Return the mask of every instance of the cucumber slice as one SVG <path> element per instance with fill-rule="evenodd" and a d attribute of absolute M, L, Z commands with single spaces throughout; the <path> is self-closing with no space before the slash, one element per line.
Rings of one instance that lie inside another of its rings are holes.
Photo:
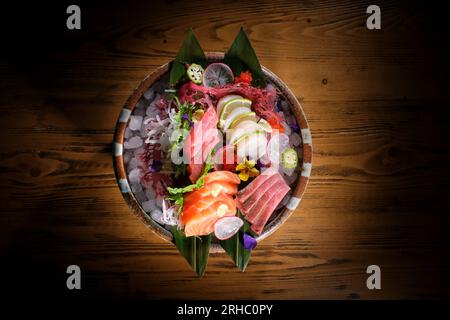
<path fill-rule="evenodd" d="M 190 65 L 189 66 L 187 70 L 187 74 L 190 80 L 194 82 L 196 84 L 200 84 L 203 82 L 202 81 L 204 70 L 200 65 L 194 63 Z"/>
<path fill-rule="evenodd" d="M 281 163 L 283 167 L 287 169 L 291 169 L 296 167 L 298 163 L 298 158 L 297 153 L 294 148 L 287 148 L 282 154 L 281 159 Z"/>

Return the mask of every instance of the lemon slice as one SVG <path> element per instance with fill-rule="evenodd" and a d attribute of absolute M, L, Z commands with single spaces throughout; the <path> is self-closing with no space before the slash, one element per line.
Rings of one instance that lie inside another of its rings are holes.
<path fill-rule="evenodd" d="M 220 117 L 220 125 L 224 131 L 228 129 L 229 126 L 234 119 L 232 119 L 242 113 L 246 113 L 245 112 L 233 113 L 234 110 L 238 108 L 247 108 L 249 113 L 250 111 L 251 113 L 251 107 L 252 101 L 248 99 L 242 98 L 237 98 L 229 101 L 223 106 Z M 247 110 L 242 110 L 245 111 Z M 234 117 L 229 117 L 232 116 Z"/>
<path fill-rule="evenodd" d="M 249 120 L 255 121 L 256 123 L 256 117 L 255 112 L 247 112 L 249 113 L 242 114 L 236 117 L 231 123 L 229 127 L 229 129 L 232 129 L 236 127 L 241 123 L 244 121 Z"/>
<path fill-rule="evenodd" d="M 271 126 L 265 119 L 261 118 L 258 122 L 257 124 L 263 129 L 261 130 L 263 130 L 269 133 L 272 132 L 272 128 Z"/>

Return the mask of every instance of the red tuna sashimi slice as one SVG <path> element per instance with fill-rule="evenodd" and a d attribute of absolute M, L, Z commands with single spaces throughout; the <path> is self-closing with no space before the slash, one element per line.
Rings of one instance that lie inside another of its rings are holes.
<path fill-rule="evenodd" d="M 217 115 L 214 108 L 210 107 L 206 111 L 201 120 L 194 125 L 184 143 L 183 148 L 184 157 L 188 162 L 188 171 L 191 182 L 195 183 L 202 170 L 203 163 L 207 156 L 218 141 L 218 131 L 216 127 L 218 120 Z"/>
<path fill-rule="evenodd" d="M 255 233 L 260 234 L 275 209 L 290 189 L 285 183 L 274 193 L 266 205 L 262 209 L 253 221 L 251 228 Z"/>
<path fill-rule="evenodd" d="M 243 189 L 239 191 L 237 196 L 238 196 L 240 202 L 243 203 L 254 193 L 264 182 L 274 174 L 277 173 L 277 170 L 273 168 L 269 168 L 257 177 L 247 186 Z"/>
<path fill-rule="evenodd" d="M 243 202 L 238 196 L 237 198 L 238 206 L 242 213 L 245 215 L 250 212 L 254 205 L 258 203 L 263 196 L 274 191 L 277 183 L 283 179 L 279 172 L 269 176 L 258 188 L 258 189 L 249 196 L 246 201 Z"/>
<path fill-rule="evenodd" d="M 211 136 L 210 140 L 206 144 L 202 146 L 201 151 L 197 154 L 191 157 L 190 158 L 190 163 L 188 167 L 188 173 L 190 173 L 189 178 L 191 182 L 195 183 L 201 173 L 203 168 L 203 164 L 206 160 L 208 156 L 220 140 L 218 136 L 218 132 L 216 129 L 216 134 Z"/>
<path fill-rule="evenodd" d="M 270 205 L 273 197 L 278 191 L 283 189 L 287 186 L 284 180 L 280 180 L 276 179 L 278 180 L 273 184 L 272 185 L 271 189 L 262 196 L 260 198 L 257 203 L 253 206 L 246 216 L 246 220 L 247 220 L 252 223 L 254 223 L 257 218 L 260 214 L 266 207 Z"/>

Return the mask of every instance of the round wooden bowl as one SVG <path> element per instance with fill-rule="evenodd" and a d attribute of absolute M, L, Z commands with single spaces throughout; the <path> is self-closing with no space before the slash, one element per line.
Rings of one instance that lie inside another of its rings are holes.
<path fill-rule="evenodd" d="M 131 114 L 137 103 L 142 96 L 144 92 L 169 71 L 169 63 L 166 63 L 157 69 L 151 74 L 144 79 L 129 98 L 121 111 L 115 128 L 113 148 L 113 161 L 116 178 L 120 189 L 125 200 L 134 214 L 142 220 L 142 222 L 163 239 L 172 242 L 172 233 L 153 220 L 143 209 L 135 198 L 128 183 L 123 157 L 123 150 L 124 134 Z M 267 237 L 277 230 L 288 218 L 299 204 L 307 186 L 311 171 L 312 161 L 312 142 L 311 133 L 302 106 L 293 93 L 283 81 L 267 68 L 262 67 L 264 73 L 269 81 L 273 83 L 282 94 L 288 103 L 294 115 L 301 130 L 301 134 L 303 147 L 303 154 L 301 174 L 297 180 L 290 199 L 277 216 L 268 223 L 261 234 L 257 239 L 258 242 Z M 209 62 L 223 61 L 224 53 L 207 53 L 206 55 Z M 211 252 L 224 252 L 218 243 L 213 243 L 211 247 Z"/>

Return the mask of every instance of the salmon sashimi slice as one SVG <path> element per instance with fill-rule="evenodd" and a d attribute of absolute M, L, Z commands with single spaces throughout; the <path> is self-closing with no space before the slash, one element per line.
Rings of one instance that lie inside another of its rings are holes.
<path fill-rule="evenodd" d="M 255 233 L 259 234 L 263 231 L 264 227 L 275 209 L 285 196 L 291 188 L 285 184 L 278 189 L 272 196 L 265 206 L 263 206 L 252 223 L 251 228 Z"/>
<path fill-rule="evenodd" d="M 238 189 L 236 184 L 225 182 L 213 182 L 203 186 L 203 187 L 196 191 L 186 194 L 184 198 L 185 203 L 191 201 L 196 201 L 199 197 L 203 197 L 210 194 L 216 197 L 220 194 L 223 193 L 227 194 L 232 195 L 236 194 Z"/>
<path fill-rule="evenodd" d="M 236 201 L 231 197 L 233 196 L 221 193 L 216 197 L 210 194 L 184 203 L 183 210 L 181 217 L 183 223 L 187 223 L 191 218 L 197 214 L 200 214 L 204 210 L 210 207 L 217 202 L 225 203 L 229 208 L 236 208 Z"/>
<path fill-rule="evenodd" d="M 223 192 L 219 192 L 218 194 L 215 194 L 214 191 L 209 190 L 208 187 L 204 187 L 199 190 L 191 193 L 189 195 L 185 196 L 184 201 L 182 217 L 184 220 L 192 214 L 194 214 L 210 206 L 214 202 L 219 201 L 226 202 L 229 207 L 236 207 L 236 203 L 231 194 L 227 194 Z"/>
<path fill-rule="evenodd" d="M 207 184 L 213 182 L 220 182 L 220 183 L 224 182 L 228 182 L 236 184 L 240 184 L 240 179 L 238 175 L 229 171 L 215 171 L 208 173 L 204 178 L 204 183 Z"/>
<path fill-rule="evenodd" d="M 245 202 L 242 202 L 238 196 L 239 207 L 243 214 L 247 215 L 258 202 L 263 196 L 267 196 L 267 194 L 275 191 L 277 187 L 278 181 L 279 183 L 283 179 L 280 174 L 277 173 L 269 176 L 259 187 L 256 192 L 252 192 Z"/>
<path fill-rule="evenodd" d="M 218 200 L 211 196 L 206 196 L 214 198 L 214 200 L 210 200 L 210 205 L 200 211 L 193 205 L 187 212 L 183 211 L 182 219 L 186 225 L 184 230 L 186 237 L 195 236 L 208 235 L 214 231 L 214 224 L 221 218 L 225 216 L 234 216 L 236 213 L 235 203 L 231 197 L 225 195 Z"/>
<path fill-rule="evenodd" d="M 207 208 L 217 201 L 217 199 L 211 195 L 204 196 L 195 192 L 191 197 L 189 201 L 185 201 L 183 206 L 183 210 L 181 216 L 182 223 L 186 223 L 191 217 Z"/>
<path fill-rule="evenodd" d="M 184 230 L 186 236 L 197 236 L 211 234 L 214 230 L 214 225 L 222 216 L 234 216 L 236 213 L 236 202 L 233 197 L 237 192 L 237 183 L 241 182 L 237 175 L 227 171 L 216 171 L 207 174 L 204 178 L 204 185 L 199 189 L 189 193 L 185 194 L 184 199 L 183 210 L 180 217 L 185 229 Z"/>
<path fill-rule="evenodd" d="M 237 197 L 238 197 L 240 202 L 243 203 L 256 191 L 264 182 L 274 174 L 278 173 L 279 174 L 277 170 L 273 168 L 269 168 L 257 177 L 247 186 L 243 189 L 238 192 Z"/>

